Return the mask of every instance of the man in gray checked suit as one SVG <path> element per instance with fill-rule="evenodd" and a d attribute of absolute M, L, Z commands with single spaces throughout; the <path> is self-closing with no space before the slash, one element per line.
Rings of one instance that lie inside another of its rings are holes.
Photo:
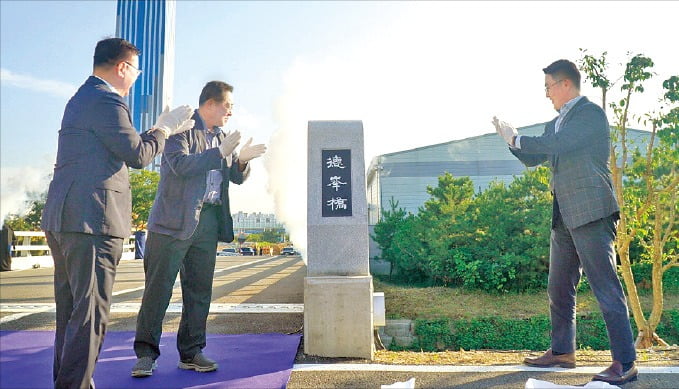
<path fill-rule="evenodd" d="M 98 42 L 95 49 L 93 73 L 78 90 L 66 106 L 59 133 L 57 154 L 53 178 L 50 184 L 41 222 L 54 262 L 54 288 L 56 307 L 56 328 L 53 371 L 55 388 L 82 388 L 95 387 L 92 378 L 95 366 L 106 331 L 116 269 L 122 254 L 123 239 L 131 235 L 131 196 L 128 167 L 141 168 L 147 165 L 162 151 L 169 136 L 189 129 L 193 126 L 190 106 L 183 106 L 170 111 L 166 108 L 150 131 L 138 134 L 132 124 L 129 110 L 123 99 L 139 75 L 139 50 L 127 40 L 110 38 Z"/>
<path fill-rule="evenodd" d="M 233 107 L 232 86 L 220 81 L 211 81 L 205 85 L 199 98 L 199 108 L 194 112 L 195 127 L 189 131 L 169 138 L 163 154 L 158 191 L 149 217 L 147 238 L 144 258 L 145 288 L 137 321 L 134 349 L 138 359 L 131 372 L 132 377 L 147 377 L 152 375 L 158 357 L 163 318 L 170 301 L 176 277 L 180 273 L 182 294 L 182 313 L 177 335 L 177 346 L 180 358 L 178 368 L 208 373 L 217 369 L 219 364 L 203 354 L 202 350 L 206 345 L 206 323 L 209 312 L 218 241 L 231 242 L 234 238 L 229 197 L 229 183 L 241 184 L 248 177 L 250 169 L 249 161 L 262 155 L 267 150 L 263 144 L 251 145 L 252 138 L 242 146 L 239 153 L 234 152 L 242 137 L 238 131 L 223 133 L 221 129 L 231 116 Z"/>
<path fill-rule="evenodd" d="M 558 60 L 544 69 L 546 95 L 560 114 L 545 125 L 544 134 L 535 137 L 519 135 L 513 127 L 495 118 L 493 122 L 497 131 L 510 145 L 510 151 L 527 166 L 534 166 L 544 162 L 550 162 L 552 173 L 553 209 L 548 286 L 551 321 L 551 348 L 539 358 L 526 358 L 523 363 L 538 367 L 575 367 L 576 290 L 583 269 L 597 299 L 607 327 L 613 362 L 606 370 L 594 376 L 593 380 L 603 381 L 617 385 L 637 379 L 636 356 L 625 295 L 617 275 L 614 245 L 619 211 L 611 181 L 609 166 L 610 146 L 610 128 L 604 111 L 580 94 L 580 74 L 575 64 L 566 60 Z"/>

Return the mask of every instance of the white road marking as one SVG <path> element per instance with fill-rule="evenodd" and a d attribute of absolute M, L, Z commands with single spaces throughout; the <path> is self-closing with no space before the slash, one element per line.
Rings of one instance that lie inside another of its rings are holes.
<path fill-rule="evenodd" d="M 224 303 L 214 303 L 210 305 L 210 313 L 215 314 L 238 313 L 300 313 L 304 312 L 304 304 L 260 304 L 252 303 L 246 304 Z M 7 316 L 2 318 L 3 322 L 12 320 L 4 320 L 17 315 L 14 320 L 30 314 L 42 312 L 55 312 L 55 303 L 37 303 L 35 304 L 0 304 L 0 312 L 15 312 L 18 314 Z M 120 313 L 137 313 L 140 307 L 140 303 L 114 303 L 111 307 L 111 312 Z M 182 303 L 171 303 L 166 311 L 169 313 L 181 313 L 182 307 Z"/>
<path fill-rule="evenodd" d="M 34 307 L 32 310 L 17 310 L 19 311 L 6 309 L 5 310 L 4 305 L 0 305 L 0 312 L 21 312 L 11 315 L 5 316 L 0 319 L 0 324 L 2 324 L 17 320 L 35 313 L 46 312 L 56 312 L 55 304 L 49 304 L 49 306 Z"/>
<path fill-rule="evenodd" d="M 214 274 L 217 274 L 223 272 L 241 267 L 247 266 L 268 260 L 273 259 L 271 257 L 236 265 L 221 269 L 214 270 Z M 123 294 L 129 293 L 142 290 L 146 287 L 143 284 L 142 286 L 113 292 L 113 296 L 117 296 Z M 180 281 L 176 281 L 172 288 L 176 288 L 180 286 Z"/>
<path fill-rule="evenodd" d="M 211 304 L 210 313 L 296 313 L 303 312 L 303 304 Z M 37 303 L 35 304 L 0 304 L 0 312 L 17 312 L 16 314 L 5 316 L 0 319 L 0 324 L 11 322 L 36 313 L 49 312 L 55 312 L 55 303 Z M 140 303 L 113 303 L 111 308 L 111 312 L 124 313 L 138 312 Z M 266 258 L 235 265 L 221 269 L 216 269 L 214 273 L 217 274 L 222 272 L 256 264 L 261 262 L 275 260 L 279 257 L 266 257 Z M 113 296 L 117 296 L 128 293 L 143 290 L 143 285 L 139 287 L 126 289 L 113 292 Z M 167 312 L 181 312 L 181 304 L 176 304 L 172 303 L 168 308 Z M 180 287 L 180 281 L 176 281 L 173 288 Z"/>

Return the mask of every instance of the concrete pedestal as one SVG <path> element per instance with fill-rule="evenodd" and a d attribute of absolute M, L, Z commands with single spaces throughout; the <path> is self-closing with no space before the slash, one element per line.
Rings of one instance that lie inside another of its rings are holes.
<path fill-rule="evenodd" d="M 308 131 L 307 218 L 307 275 L 305 281 L 304 349 L 307 354 L 328 357 L 354 357 L 372 359 L 374 354 L 373 327 L 373 291 L 372 278 L 369 271 L 367 209 L 363 136 L 363 127 L 361 121 L 310 121 Z"/>
<path fill-rule="evenodd" d="M 369 359 L 373 359 L 374 355 L 373 328 L 373 288 L 371 276 L 324 276 L 320 277 L 306 277 L 304 285 L 304 302 L 305 306 L 304 325 L 304 349 L 306 354 L 328 357 L 353 357 Z"/>

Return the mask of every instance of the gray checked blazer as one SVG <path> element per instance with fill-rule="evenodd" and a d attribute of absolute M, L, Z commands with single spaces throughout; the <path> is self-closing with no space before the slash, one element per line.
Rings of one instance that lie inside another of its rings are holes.
<path fill-rule="evenodd" d="M 555 212 L 559 211 L 566 227 L 572 229 L 613 214 L 619 211 L 612 183 L 609 165 L 610 153 L 610 129 L 605 113 L 600 107 L 583 96 L 563 118 L 559 132 L 555 133 L 556 118 L 546 124 L 542 136 L 520 136 L 520 149 L 509 149 L 525 166 L 534 166 L 547 161 L 551 164 L 552 184 L 555 203 Z"/>
<path fill-rule="evenodd" d="M 131 233 L 131 192 L 127 167 L 142 168 L 147 165 L 162 151 L 165 144 L 165 136 L 154 131 L 138 134 L 132 124 L 129 109 L 121 96 L 115 93 L 99 78 L 90 76 L 67 103 L 59 132 L 57 156 L 52 180 L 49 187 L 40 227 L 45 231 L 62 232 L 78 232 L 96 235 L 104 235 L 122 238 L 129 237 Z"/>
<path fill-rule="evenodd" d="M 209 170 L 220 169 L 222 173 L 221 200 L 218 240 L 230 243 L 234 238 L 233 228 L 228 191 L 230 182 L 241 184 L 248 177 L 250 169 L 249 164 L 243 173 L 239 169 L 238 156 L 234 153 L 232 166 L 228 167 L 218 148 L 207 149 L 205 130 L 203 122 L 196 111 L 193 116 L 196 124 L 193 129 L 171 136 L 167 141 L 161 166 L 159 186 L 149 218 L 147 230 L 171 236 L 176 239 L 185 240 L 192 236 L 198 224 L 207 185 L 206 179 Z M 220 145 L 225 135 L 220 130 L 217 136 Z"/>

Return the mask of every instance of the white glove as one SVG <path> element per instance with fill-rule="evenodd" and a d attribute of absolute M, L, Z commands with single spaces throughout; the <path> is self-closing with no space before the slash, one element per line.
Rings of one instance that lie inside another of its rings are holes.
<path fill-rule="evenodd" d="M 233 132 L 229 131 L 224 138 L 221 143 L 219 147 L 222 157 L 227 160 L 227 166 L 231 167 L 232 158 L 232 154 L 238 145 L 240 141 L 241 136 L 240 131 L 236 130 Z"/>
<path fill-rule="evenodd" d="M 168 105 L 159 116 L 155 125 L 151 128 L 161 130 L 168 139 L 171 135 L 177 134 L 190 129 L 195 125 L 194 121 L 190 119 L 193 113 L 193 109 L 187 105 L 182 105 L 170 111 Z"/>
<path fill-rule="evenodd" d="M 192 119 L 188 119 L 178 128 L 170 135 L 173 135 L 178 134 L 187 131 L 195 127 L 195 121 Z"/>
<path fill-rule="evenodd" d="M 492 122 L 496 129 L 496 132 L 510 145 L 512 145 L 512 141 L 513 137 L 518 135 L 518 134 L 515 128 L 509 124 L 503 121 L 499 121 L 499 119 L 494 116 Z"/>
<path fill-rule="evenodd" d="M 264 144 L 251 145 L 252 141 L 251 137 L 243 146 L 240 150 L 239 155 L 239 161 L 245 163 L 255 158 L 259 157 L 265 153 L 267 149 Z"/>

